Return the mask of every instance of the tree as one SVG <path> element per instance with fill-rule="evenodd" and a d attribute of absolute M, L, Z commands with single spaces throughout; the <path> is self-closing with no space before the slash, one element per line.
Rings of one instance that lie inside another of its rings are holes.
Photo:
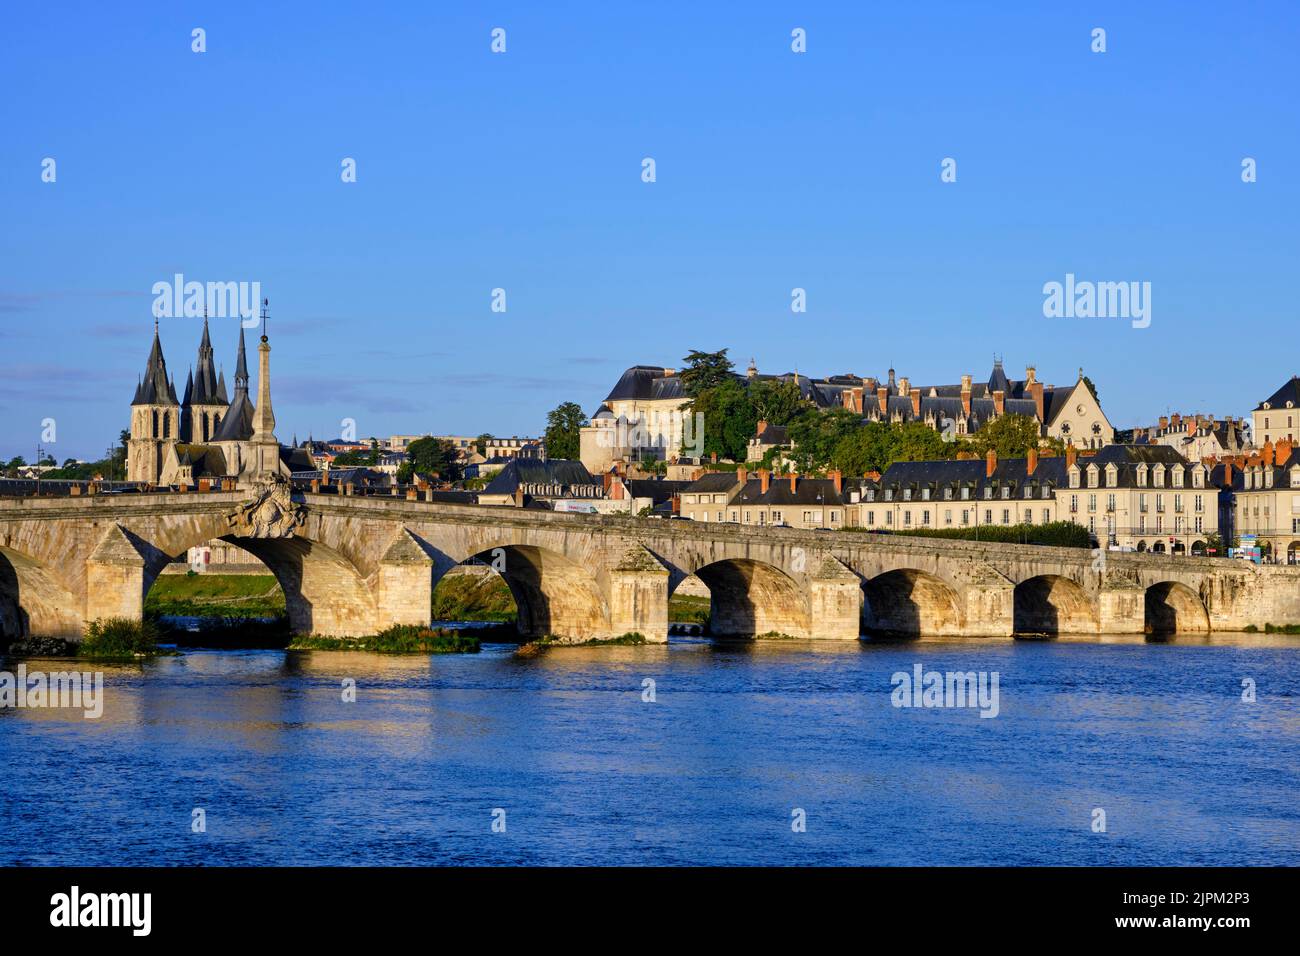
<path fill-rule="evenodd" d="M 1091 379 L 1087 375 L 1082 376 L 1082 380 L 1092 394 L 1094 399 L 1100 404 L 1099 397 L 1097 390 Z"/>
<path fill-rule="evenodd" d="M 847 474 L 856 475 L 875 470 L 882 473 L 895 461 L 922 461 L 949 459 L 965 448 L 962 443 L 944 439 L 942 434 L 919 422 L 911 422 L 899 425 L 876 422 L 868 422 L 839 440 L 832 451 L 830 459 L 834 467 Z"/>
<path fill-rule="evenodd" d="M 692 398 L 696 398 L 705 391 L 716 387 L 727 381 L 735 381 L 732 372 L 733 365 L 727 357 L 727 348 L 720 351 L 711 353 L 692 350 L 683 360 L 685 367 L 680 374 L 686 394 Z"/>
<path fill-rule="evenodd" d="M 494 436 L 489 433 L 482 433 L 475 439 L 474 444 L 476 450 L 479 455 L 486 455 L 486 445 L 488 441 L 492 440 Z"/>
<path fill-rule="evenodd" d="M 1037 420 L 1029 416 L 1012 414 L 1002 416 L 984 425 L 968 439 L 970 450 L 982 456 L 992 449 L 999 459 L 1025 457 L 1030 449 L 1050 448 L 1058 453 L 1063 453 L 1063 445 L 1059 439 L 1043 438 L 1040 434 L 1040 426 Z"/>
<path fill-rule="evenodd" d="M 448 440 L 425 436 L 410 443 L 407 447 L 407 460 L 398 470 L 398 482 L 408 483 L 414 473 L 435 474 L 448 481 L 455 481 L 461 477 L 455 449 Z"/>
<path fill-rule="evenodd" d="M 789 434 L 794 446 L 790 456 L 801 472 L 816 472 L 825 470 L 831 463 L 834 452 L 839 443 L 859 429 L 864 428 L 860 415 L 846 408 L 830 408 L 799 417 L 789 426 Z"/>
<path fill-rule="evenodd" d="M 747 451 L 749 439 L 753 436 L 758 418 L 745 388 L 735 378 L 729 378 L 700 393 L 694 400 L 693 411 L 696 416 L 702 416 L 703 437 L 702 448 L 705 456 L 715 453 L 721 458 L 743 461 Z M 691 435 L 693 442 L 699 442 L 701 435 Z"/>
<path fill-rule="evenodd" d="M 750 383 L 748 391 L 757 419 L 765 421 L 772 425 L 787 426 L 809 408 L 803 400 L 798 385 L 792 380 L 757 379 Z"/>
<path fill-rule="evenodd" d="M 573 402 L 564 402 L 547 414 L 547 426 L 543 438 L 547 455 L 549 459 L 578 460 L 580 456 L 580 430 L 586 423 L 586 418 L 580 406 Z"/>

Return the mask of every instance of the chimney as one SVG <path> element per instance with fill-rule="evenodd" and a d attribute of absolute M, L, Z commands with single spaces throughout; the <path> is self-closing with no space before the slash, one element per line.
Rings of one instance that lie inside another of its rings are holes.
<path fill-rule="evenodd" d="M 768 469 L 758 469 L 758 475 L 760 482 L 760 493 L 764 494 L 768 493 L 771 473 Z"/>
<path fill-rule="evenodd" d="M 1026 374 L 1025 385 L 1030 386 L 1036 384 L 1036 370 L 1034 366 L 1026 366 Z"/>
<path fill-rule="evenodd" d="M 1040 422 L 1045 420 L 1044 388 L 1041 382 L 1035 382 L 1031 384 L 1030 392 L 1035 404 L 1035 412 L 1036 416 Z"/>
<path fill-rule="evenodd" d="M 880 414 L 883 416 L 887 415 L 888 409 L 888 387 L 881 386 L 877 388 L 877 397 Z"/>
<path fill-rule="evenodd" d="M 1275 464 L 1282 467 L 1290 458 L 1292 447 L 1290 440 L 1286 439 L 1282 439 L 1278 441 L 1275 450 Z"/>
<path fill-rule="evenodd" d="M 909 393 L 912 400 L 913 417 L 920 418 L 921 400 L 922 396 L 919 390 L 914 390 Z"/>
<path fill-rule="evenodd" d="M 910 393 L 910 381 L 908 377 L 901 377 L 898 382 L 898 392 L 900 396 L 907 397 Z"/>
<path fill-rule="evenodd" d="M 1224 463 L 1224 472 L 1223 481 L 1225 487 L 1231 487 L 1232 481 L 1232 462 L 1228 461 Z"/>
<path fill-rule="evenodd" d="M 1272 466 L 1275 461 L 1275 450 L 1271 441 L 1266 441 L 1262 449 L 1262 458 L 1264 466 Z"/>
<path fill-rule="evenodd" d="M 312 478 L 310 484 L 310 488 L 313 493 L 319 493 L 321 484 L 321 479 L 317 478 Z"/>
<path fill-rule="evenodd" d="M 993 391 L 993 398 L 995 410 L 995 415 L 1000 416 L 1004 415 L 1005 401 L 1005 392 L 1001 389 Z"/>
<path fill-rule="evenodd" d="M 797 493 L 797 483 L 798 477 L 797 472 L 792 472 L 789 474 L 790 490 L 792 494 Z"/>
<path fill-rule="evenodd" d="M 602 476 L 603 490 L 606 495 L 608 495 L 612 484 L 613 475 L 606 471 Z"/>
<path fill-rule="evenodd" d="M 1182 417 L 1179 413 L 1174 413 L 1170 420 L 1170 424 L 1175 430 L 1179 429 L 1181 425 Z"/>
<path fill-rule="evenodd" d="M 1196 433 L 1198 424 L 1198 420 L 1192 419 L 1187 420 L 1187 432 L 1189 436 L 1194 436 Z"/>
<path fill-rule="evenodd" d="M 409 487 L 406 489 L 405 496 L 406 500 L 411 501 L 418 500 L 418 490 L 414 487 Z"/>
<path fill-rule="evenodd" d="M 996 469 L 997 463 L 997 457 L 996 453 L 993 449 L 989 449 L 986 455 L 986 477 L 992 477 Z"/>
<path fill-rule="evenodd" d="M 842 493 L 842 474 L 840 470 L 836 469 L 829 472 L 829 476 L 833 483 L 837 495 Z"/>
<path fill-rule="evenodd" d="M 1038 462 L 1038 449 L 1032 448 L 1027 451 L 1026 468 L 1027 476 L 1032 476 L 1036 469 Z"/>
<path fill-rule="evenodd" d="M 736 469 L 736 478 L 740 485 L 745 485 L 748 480 L 748 471 L 743 465 Z"/>
<path fill-rule="evenodd" d="M 966 374 L 961 376 L 961 399 L 964 417 L 970 418 L 971 413 L 971 391 L 972 375 Z"/>
<path fill-rule="evenodd" d="M 1167 416 L 1161 416 L 1158 421 L 1158 425 L 1161 430 L 1168 428 L 1169 420 Z"/>
<path fill-rule="evenodd" d="M 768 425 L 767 420 L 758 420 L 756 427 L 756 435 L 761 438 Z"/>

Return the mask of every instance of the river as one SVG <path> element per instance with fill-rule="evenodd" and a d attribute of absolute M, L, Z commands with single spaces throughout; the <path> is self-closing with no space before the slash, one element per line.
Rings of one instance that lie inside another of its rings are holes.
<path fill-rule="evenodd" d="M 0 803 L 0 864 L 863 864 L 867 865 L 1108 864 L 1300 864 L 1300 637 L 1241 634 L 1147 642 L 1140 638 L 1038 642 L 931 640 L 884 644 L 781 641 L 738 646 L 676 637 L 668 646 L 561 648 L 518 660 L 508 645 L 486 645 L 481 655 L 385 656 L 364 653 L 194 650 L 136 666 L 103 666 L 106 702 L 99 720 L 68 709 L 0 709 L 0 750 L 5 774 Z M 897 707 L 893 674 L 911 674 L 922 671 L 998 674 L 997 715 L 983 718 L 978 707 Z M 27 670 L 66 670 L 68 662 L 28 660 Z M 1255 701 L 1243 700 L 1243 679 L 1254 684 Z M 355 702 L 344 701 L 346 680 L 355 681 Z"/>

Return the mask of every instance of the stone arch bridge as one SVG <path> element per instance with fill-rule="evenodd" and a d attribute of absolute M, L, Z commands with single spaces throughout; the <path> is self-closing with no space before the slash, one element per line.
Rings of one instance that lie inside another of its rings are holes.
<path fill-rule="evenodd" d="M 823 532 L 452 505 L 400 498 L 290 492 L 287 485 L 266 485 L 255 491 L 0 499 L 0 626 L 8 635 L 31 634 L 79 638 L 87 621 L 113 616 L 140 617 L 146 591 L 167 564 L 193 546 L 218 537 L 236 543 L 263 561 L 281 582 L 295 632 L 364 636 L 395 623 L 429 623 L 432 589 L 447 570 L 476 556 L 497 566 L 517 601 L 524 635 L 550 634 L 576 641 L 639 632 L 652 641 L 666 641 L 668 597 L 685 578 L 696 575 L 710 588 L 714 635 L 754 636 L 774 632 L 799 637 L 855 639 L 863 632 L 1003 638 L 1014 633 L 1121 634 L 1151 630 L 1239 630 L 1248 625 L 1300 623 L 1300 569 L 1239 562 L 841 532 Z"/>

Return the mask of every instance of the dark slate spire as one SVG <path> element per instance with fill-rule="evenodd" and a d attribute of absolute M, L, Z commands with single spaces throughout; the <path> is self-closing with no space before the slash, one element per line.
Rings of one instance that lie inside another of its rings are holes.
<path fill-rule="evenodd" d="M 246 392 L 249 384 L 249 376 L 247 366 L 244 333 L 243 327 L 241 322 L 235 377 L 235 385 L 237 393 L 241 389 Z"/>
<path fill-rule="evenodd" d="M 155 321 L 155 332 L 151 349 L 143 377 L 132 405 L 158 405 L 177 404 L 174 388 L 169 381 L 160 341 L 157 321 Z"/>
<path fill-rule="evenodd" d="M 241 323 L 235 379 L 235 391 L 226 411 L 221 417 L 221 422 L 213 441 L 246 441 L 252 436 L 254 407 L 248 396 L 249 378 L 247 368 L 244 331 Z M 221 390 L 224 391 L 224 380 L 221 384 Z"/>
<path fill-rule="evenodd" d="M 182 402 L 183 406 L 187 407 L 191 405 L 192 396 L 194 384 L 192 367 L 187 376 L 187 381 Z"/>
<path fill-rule="evenodd" d="M 193 398 L 193 405 L 204 405 L 229 404 L 219 393 L 217 377 L 214 362 L 214 350 L 211 344 L 206 308 L 202 336 L 198 351 L 198 359 Z"/>
<path fill-rule="evenodd" d="M 994 365 L 987 387 L 990 395 L 995 391 L 1003 391 L 1005 396 L 1010 394 L 1010 383 L 1003 369 L 1002 360 L 999 358 L 995 358 Z"/>
<path fill-rule="evenodd" d="M 224 377 L 224 370 L 221 369 L 218 376 L 217 384 L 216 397 L 220 404 L 229 405 L 229 399 L 227 393 Z"/>

